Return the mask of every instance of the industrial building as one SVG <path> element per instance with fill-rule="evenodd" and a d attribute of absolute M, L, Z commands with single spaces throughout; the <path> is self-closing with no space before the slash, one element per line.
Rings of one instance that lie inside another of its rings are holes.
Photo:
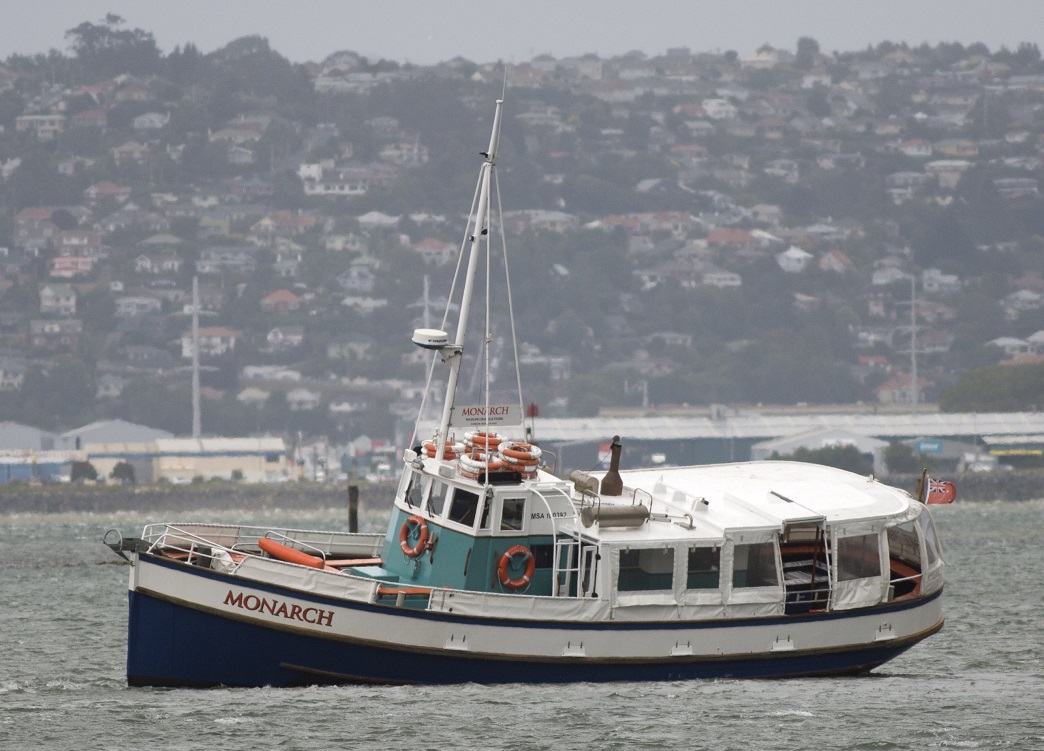
<path fill-rule="evenodd" d="M 166 481 L 177 484 L 191 482 L 194 478 L 213 479 L 240 479 L 245 482 L 280 482 L 291 478 L 283 438 L 262 437 L 258 438 L 163 438 L 140 443 L 87 444 L 84 448 L 85 459 L 93 465 L 100 475 L 109 476 L 118 463 L 127 461 L 134 469 L 136 481 L 142 483 Z"/>

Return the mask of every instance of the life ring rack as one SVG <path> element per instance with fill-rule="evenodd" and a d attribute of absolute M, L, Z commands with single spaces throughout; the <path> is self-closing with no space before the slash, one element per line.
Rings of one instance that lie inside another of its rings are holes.
<path fill-rule="evenodd" d="M 504 553 L 501 557 L 498 566 L 498 579 L 503 587 L 510 590 L 518 590 L 527 586 L 531 581 L 535 571 L 535 557 L 529 549 L 522 545 L 515 545 Z M 516 559 L 522 557 L 526 565 L 524 573 L 519 578 L 512 578 L 509 569 Z"/>
<path fill-rule="evenodd" d="M 403 523 L 400 529 L 399 542 L 400 540 L 400 548 L 404 555 L 410 558 L 415 558 L 422 554 L 427 547 L 429 532 L 426 522 L 423 518 L 417 515 L 410 515 Z M 409 541 L 413 528 L 419 528 L 418 539 L 417 543 L 411 546 Z"/>

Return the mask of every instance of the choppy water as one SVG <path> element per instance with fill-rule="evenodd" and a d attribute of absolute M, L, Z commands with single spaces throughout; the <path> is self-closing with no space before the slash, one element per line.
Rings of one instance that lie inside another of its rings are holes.
<path fill-rule="evenodd" d="M 944 631 L 866 677 L 778 681 L 733 681 L 555 686 L 352 687 L 186 690 L 126 688 L 124 677 L 127 569 L 99 542 L 103 532 L 112 525 L 135 535 L 145 521 L 168 521 L 164 514 L 0 516 L 0 749 L 227 749 L 251 747 L 270 749 L 585 749 L 921 749 L 925 748 L 1044 749 L 1044 500 L 1023 503 L 960 504 L 935 512 L 948 563 Z M 333 510 L 329 513 L 221 514 L 225 519 L 311 527 L 344 526 Z"/>

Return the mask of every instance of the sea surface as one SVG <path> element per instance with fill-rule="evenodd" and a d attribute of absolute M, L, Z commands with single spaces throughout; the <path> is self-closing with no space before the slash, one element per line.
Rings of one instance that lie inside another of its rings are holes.
<path fill-rule="evenodd" d="M 1044 749 L 1044 502 L 958 503 L 934 510 L 948 567 L 944 605 L 948 619 L 942 632 L 864 677 L 761 681 L 724 680 L 657 683 L 419 687 L 331 687 L 295 689 L 129 689 L 125 682 L 127 568 L 100 541 L 110 526 L 136 536 L 146 521 L 236 521 L 318 528 L 345 528 L 344 511 L 179 513 L 175 519 L 160 511 L 110 514 L 0 515 L 0 750 L 162 749 L 166 751 L 252 748 L 321 751 L 328 749 L 752 749 Z M 376 531 L 380 518 L 366 517 L 362 525 Z"/>

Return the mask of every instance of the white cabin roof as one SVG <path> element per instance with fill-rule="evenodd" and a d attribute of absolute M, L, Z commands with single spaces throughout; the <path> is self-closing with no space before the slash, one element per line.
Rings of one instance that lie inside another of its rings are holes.
<path fill-rule="evenodd" d="M 693 530 L 687 530 L 684 523 L 649 523 L 637 528 L 602 528 L 599 535 L 606 540 L 644 542 L 656 540 L 720 538 L 726 531 L 782 530 L 785 525 L 803 522 L 824 522 L 831 525 L 846 521 L 860 522 L 902 516 L 914 501 L 909 494 L 866 477 L 826 466 L 796 462 L 761 462 L 620 471 L 624 484 L 623 494 L 617 499 L 602 497 L 601 503 L 631 504 L 632 499 L 647 504 L 651 494 L 653 515 L 668 513 L 675 519 L 686 514 L 692 518 Z M 599 478 L 605 473 L 590 473 Z"/>

